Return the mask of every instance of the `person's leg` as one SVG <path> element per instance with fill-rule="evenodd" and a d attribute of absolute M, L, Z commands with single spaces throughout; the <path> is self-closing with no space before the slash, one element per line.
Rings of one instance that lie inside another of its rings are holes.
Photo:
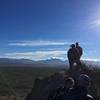
<path fill-rule="evenodd" d="M 72 72 L 73 68 L 73 63 L 74 65 L 73 61 L 69 60 L 69 71 Z"/>
<path fill-rule="evenodd" d="M 75 62 L 77 63 L 77 67 L 81 70 L 82 66 L 80 59 L 79 59 Z"/>

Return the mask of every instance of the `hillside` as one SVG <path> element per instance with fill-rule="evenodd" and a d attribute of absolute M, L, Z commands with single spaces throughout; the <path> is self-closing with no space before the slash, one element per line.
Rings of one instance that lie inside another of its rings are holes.
<path fill-rule="evenodd" d="M 0 99 L 2 100 L 13 100 L 14 95 L 17 99 L 18 100 L 24 100 L 24 99 L 31 90 L 33 87 L 34 80 L 39 77 L 40 78 L 45 78 L 50 76 L 54 74 L 55 73 L 60 72 L 64 72 L 65 70 L 67 75 L 67 70 L 64 68 L 60 68 L 60 69 L 56 67 L 57 68 L 47 67 L 30 67 L 26 66 L 28 67 L 0 67 Z M 100 95 L 100 76 L 99 78 L 100 74 L 100 71 L 98 70 L 88 70 L 84 73 L 87 73 L 91 78 L 93 83 L 91 91 L 95 92 L 97 95 Z M 98 94 L 97 94 L 97 90 L 95 89 L 98 89 Z M 7 98 L 5 99 L 1 99 L 2 98 Z"/>

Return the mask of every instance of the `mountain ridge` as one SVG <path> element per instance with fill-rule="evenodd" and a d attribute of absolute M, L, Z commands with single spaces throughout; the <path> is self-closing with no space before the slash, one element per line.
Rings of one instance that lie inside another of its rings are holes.
<path fill-rule="evenodd" d="M 42 67 L 40 66 L 44 67 L 42 66 L 47 67 L 65 67 L 69 65 L 68 60 L 64 60 L 64 61 L 60 59 L 54 58 L 52 58 L 44 60 L 40 60 L 36 61 L 28 59 L 16 59 L 4 58 L 0 58 L 0 66 L 28 66 L 35 67 L 33 66 L 38 67 Z M 92 65 L 97 66 L 99 67 L 100 65 L 100 61 L 94 61 L 90 60 L 92 61 L 83 60 L 81 61 L 88 65 Z"/>

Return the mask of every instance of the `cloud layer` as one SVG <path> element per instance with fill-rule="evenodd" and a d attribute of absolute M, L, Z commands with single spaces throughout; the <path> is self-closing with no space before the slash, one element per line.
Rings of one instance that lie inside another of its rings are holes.
<path fill-rule="evenodd" d="M 25 41 L 17 41 L 9 43 L 7 44 L 10 46 L 44 46 L 57 45 L 68 45 L 72 43 L 65 41 L 52 41 L 46 40 L 48 41 L 44 40 L 46 41 L 42 40 L 37 40 L 29 41 L 23 40 Z"/>
<path fill-rule="evenodd" d="M 6 53 L 3 55 L 1 56 L 4 58 L 14 58 L 18 59 L 22 58 L 27 59 L 37 60 L 41 60 L 45 59 L 54 58 L 65 59 L 66 53 L 66 51 L 37 51 L 33 52 L 16 52 L 10 53 Z"/>
<path fill-rule="evenodd" d="M 72 42 L 65 41 L 63 40 L 64 41 L 59 40 L 61 41 L 57 41 L 51 40 L 53 41 L 47 40 L 34 40 L 30 41 L 30 40 L 25 41 L 27 40 L 24 40 L 20 41 L 13 41 L 7 44 L 12 47 L 14 46 L 17 47 L 18 45 L 18 48 L 23 47 L 30 47 L 34 47 L 36 51 L 30 52 L 30 49 L 28 48 L 28 51 L 27 52 L 23 52 L 22 50 L 17 52 L 13 51 L 15 52 L 7 53 L 4 54 L 0 57 L 7 58 L 14 58 L 18 59 L 22 58 L 36 60 L 42 60 L 52 58 L 65 59 L 63 60 L 67 59 L 66 54 L 67 56 L 67 49 L 68 49 L 70 44 L 72 44 Z M 82 45 L 86 45 L 89 43 L 81 42 Z M 41 46 L 49 46 L 47 47 L 42 47 L 45 49 L 41 50 Z M 64 45 L 65 47 L 59 49 L 58 47 L 59 47 Z M 36 48 L 37 45 L 39 48 Z M 53 48 L 55 47 L 57 46 L 57 48 Z M 65 48 L 66 46 L 66 50 Z"/>

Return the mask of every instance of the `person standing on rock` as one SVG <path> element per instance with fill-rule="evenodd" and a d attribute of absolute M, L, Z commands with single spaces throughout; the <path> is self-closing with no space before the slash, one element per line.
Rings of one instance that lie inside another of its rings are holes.
<path fill-rule="evenodd" d="M 82 67 L 81 60 L 80 60 L 83 54 L 83 50 L 81 46 L 80 46 L 78 42 L 77 41 L 75 45 L 78 52 L 79 57 L 77 61 L 77 64 L 80 70 L 81 70 Z"/>
<path fill-rule="evenodd" d="M 78 66 L 79 61 L 79 58 L 80 56 L 77 49 L 76 50 L 75 44 L 71 44 L 70 47 L 72 47 L 68 50 L 67 55 L 69 63 L 69 69 L 71 73 L 74 66 L 74 64 L 75 62 Z"/>
<path fill-rule="evenodd" d="M 80 56 L 78 57 L 80 57 L 79 60 L 83 54 L 83 50 L 81 46 L 80 46 L 78 42 L 76 42 L 76 49 L 77 49 Z"/>

